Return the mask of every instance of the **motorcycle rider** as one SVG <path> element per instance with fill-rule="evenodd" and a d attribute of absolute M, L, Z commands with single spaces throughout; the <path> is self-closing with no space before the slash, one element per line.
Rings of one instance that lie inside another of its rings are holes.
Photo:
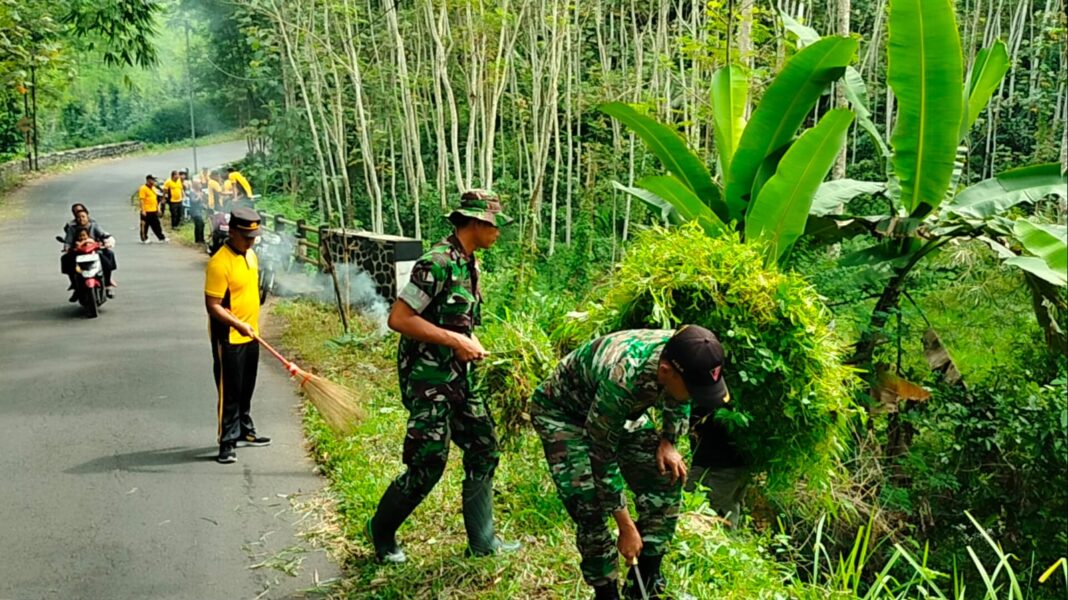
<path fill-rule="evenodd" d="M 77 225 L 76 218 L 78 212 L 83 211 L 89 212 L 83 203 L 75 203 L 71 205 L 72 219 L 65 224 L 63 230 L 63 237 L 65 238 L 69 232 L 69 230 Z"/>
<path fill-rule="evenodd" d="M 107 297 L 114 298 L 113 288 L 118 286 L 111 276 L 113 271 L 118 268 L 113 250 L 114 238 L 91 219 L 87 210 L 82 206 L 75 214 L 75 219 L 72 226 L 67 226 L 67 232 L 64 242 L 63 270 L 69 277 L 72 291 L 74 288 L 75 268 L 74 261 L 76 237 L 81 229 L 86 231 L 90 239 L 100 243 L 101 247 L 98 251 L 103 272 Z M 75 290 L 68 301 L 77 302 L 77 294 Z"/>

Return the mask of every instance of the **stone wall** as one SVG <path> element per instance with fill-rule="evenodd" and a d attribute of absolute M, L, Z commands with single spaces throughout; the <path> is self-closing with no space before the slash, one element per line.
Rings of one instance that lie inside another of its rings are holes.
<path fill-rule="evenodd" d="M 62 151 L 40 155 L 38 162 L 41 169 L 52 166 L 87 160 L 117 156 L 140 150 L 145 146 L 142 142 L 127 141 L 123 142 Z M 25 158 L 18 160 L 0 164 L 0 183 L 19 174 L 27 172 L 27 162 Z"/>

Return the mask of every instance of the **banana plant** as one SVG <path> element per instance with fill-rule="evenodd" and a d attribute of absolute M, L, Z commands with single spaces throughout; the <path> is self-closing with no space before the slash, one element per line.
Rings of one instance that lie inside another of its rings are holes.
<path fill-rule="evenodd" d="M 655 207 L 668 222 L 698 221 L 710 236 L 739 231 L 744 239 L 763 242 L 769 262 L 782 261 L 804 230 L 814 198 L 843 145 L 855 115 L 847 108 L 828 111 L 814 127 L 798 132 L 829 85 L 840 78 L 857 51 L 857 41 L 843 37 L 829 37 L 815 41 L 795 54 L 772 82 L 747 122 L 744 115 L 749 93 L 745 71 L 739 66 L 728 66 L 713 74 L 711 95 L 718 178 L 714 178 L 703 160 L 690 150 L 674 129 L 641 113 L 635 106 L 617 102 L 603 105 L 599 109 L 631 129 L 668 170 L 669 174 L 642 178 L 635 187 L 613 185 Z"/>
<path fill-rule="evenodd" d="M 889 0 L 888 83 L 896 98 L 897 116 L 890 138 L 887 182 L 830 182 L 823 184 L 810 210 L 810 230 L 829 221 L 875 236 L 877 244 L 841 259 L 845 266 L 869 265 L 885 282 L 868 327 L 857 346 L 854 362 L 870 365 L 876 344 L 890 315 L 897 308 L 912 268 L 956 238 L 979 238 L 991 245 L 1007 263 L 1022 270 L 1030 288 L 1045 297 L 1036 299 L 1035 307 L 1063 301 L 1057 291 L 1068 284 L 1068 248 L 1064 228 L 1025 221 L 1010 221 L 1002 215 L 1011 207 L 1053 195 L 1065 196 L 1065 177 L 1058 164 L 1045 164 L 1010 170 L 960 190 L 959 186 L 968 133 L 1009 69 L 1008 53 L 1000 41 L 980 52 L 966 80 L 959 35 L 952 0 Z M 861 216 L 837 213 L 856 193 L 879 193 L 890 199 L 891 214 Z M 862 125 L 869 111 L 862 105 L 863 83 L 847 76 L 842 81 L 863 129 L 877 138 L 878 130 Z M 786 24 L 804 45 L 816 33 L 795 22 Z"/>

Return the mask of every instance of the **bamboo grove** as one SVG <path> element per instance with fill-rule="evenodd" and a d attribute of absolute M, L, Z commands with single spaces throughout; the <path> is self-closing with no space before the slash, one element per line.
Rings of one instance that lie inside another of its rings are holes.
<path fill-rule="evenodd" d="M 255 147 L 270 147 L 277 166 L 288 164 L 287 190 L 314 197 L 314 207 L 329 221 L 361 224 L 375 231 L 421 236 L 428 209 L 437 212 L 457 188 L 494 187 L 505 194 L 510 210 L 521 215 L 522 237 L 553 251 L 572 242 L 577 220 L 590 219 L 593 206 L 608 206 L 613 242 L 631 237 L 637 206 L 609 184 L 614 180 L 628 185 L 656 164 L 630 132 L 596 110 L 601 103 L 615 101 L 644 105 L 658 121 L 676 123 L 691 148 L 715 162 L 710 101 L 710 77 L 721 66 L 738 63 L 748 70 L 754 97 L 796 50 L 795 38 L 783 27 L 783 14 L 822 33 L 852 35 L 861 41 L 855 65 L 868 87 L 873 121 L 885 134 L 893 127 L 893 96 L 885 84 L 886 0 L 744 1 L 609 0 L 592 2 L 552 0 L 314 0 L 306 2 L 239 0 L 231 6 L 248 59 L 234 95 L 261 98 Z M 1063 0 L 964 0 L 957 2 L 966 62 L 970 67 L 978 50 L 1003 39 L 1011 57 L 1011 69 L 972 135 L 964 181 L 976 181 L 1018 160 L 1062 161 L 1067 110 Z M 874 150 L 853 127 L 833 175 L 871 168 Z M 846 101 L 841 89 L 820 102 L 812 119 Z"/>

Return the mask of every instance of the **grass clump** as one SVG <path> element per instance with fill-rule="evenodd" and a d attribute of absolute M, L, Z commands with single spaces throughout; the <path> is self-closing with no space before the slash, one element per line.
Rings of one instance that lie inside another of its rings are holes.
<path fill-rule="evenodd" d="M 479 335 L 486 343 L 490 356 L 478 365 L 476 386 L 494 412 L 502 442 L 513 445 L 531 423 L 528 408 L 529 399 L 536 388 L 551 372 L 558 360 L 558 355 L 547 334 L 533 317 L 527 314 L 506 312 L 502 319 L 488 319 Z"/>
<path fill-rule="evenodd" d="M 572 319 L 559 328 L 555 337 L 567 349 L 603 333 L 625 329 L 653 327 L 672 328 L 684 323 L 699 324 L 717 333 L 728 356 L 724 371 L 732 395 L 735 411 L 720 411 L 716 418 L 725 420 L 739 446 L 756 470 L 767 473 L 766 491 L 773 500 L 788 501 L 800 481 L 825 499 L 841 471 L 839 457 L 847 443 L 851 418 L 858 413 L 851 394 L 858 382 L 854 371 L 842 363 L 846 347 L 833 331 L 831 315 L 814 289 L 798 275 L 766 266 L 760 247 L 729 237 L 711 239 L 694 225 L 668 229 L 655 228 L 639 234 L 610 282 L 592 291 L 583 318 Z"/>

